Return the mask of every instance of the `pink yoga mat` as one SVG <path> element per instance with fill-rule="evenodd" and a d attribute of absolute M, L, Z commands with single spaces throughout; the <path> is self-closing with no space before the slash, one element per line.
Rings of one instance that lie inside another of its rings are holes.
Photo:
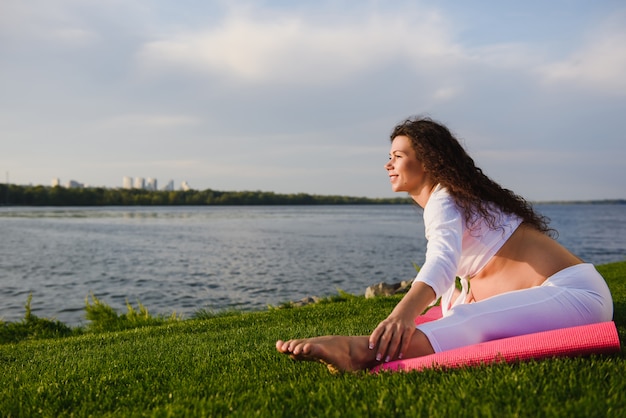
<path fill-rule="evenodd" d="M 418 316 L 415 320 L 415 324 L 418 325 L 420 324 L 438 319 L 442 317 L 442 313 L 441 306 L 437 305 L 439 306 L 434 306 L 428 310 L 425 314 Z"/>
<path fill-rule="evenodd" d="M 422 357 L 395 361 L 382 364 L 373 369 L 372 372 L 389 371 L 401 371 L 420 370 L 428 368 L 453 368 L 501 362 L 511 362 L 562 356 L 574 357 L 595 354 L 608 354 L 620 351 L 620 342 L 614 322 L 604 322 L 594 324 L 542 332 L 491 341 L 446 351 Z M 416 323 L 421 323 L 441 317 L 441 311 L 436 307 L 416 319 Z"/>

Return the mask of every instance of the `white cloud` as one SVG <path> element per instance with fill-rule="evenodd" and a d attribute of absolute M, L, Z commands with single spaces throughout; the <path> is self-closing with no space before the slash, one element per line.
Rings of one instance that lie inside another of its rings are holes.
<path fill-rule="evenodd" d="M 564 60 L 552 63 L 540 68 L 540 72 L 548 83 L 566 83 L 601 89 L 606 92 L 610 92 L 622 95 L 626 94 L 626 12 L 617 14 L 588 35 L 586 42 L 579 49 Z"/>
<path fill-rule="evenodd" d="M 439 101 L 447 101 L 453 99 L 460 94 L 461 90 L 458 88 L 450 86 L 440 88 L 433 93 L 433 98 Z"/>
<path fill-rule="evenodd" d="M 295 15 L 278 17 L 272 20 L 261 20 L 242 15 L 230 15 L 218 26 L 198 31 L 183 31 L 169 38 L 149 42 L 144 45 L 138 56 L 141 69 L 149 71 L 179 71 L 211 75 L 215 74 L 252 82 L 311 83 L 316 84 L 337 82 L 358 73 L 365 72 L 388 65 L 395 60 L 412 63 L 416 68 L 431 68 L 448 64 L 460 54 L 459 48 L 450 41 L 446 22 L 436 13 L 423 11 L 412 18 L 380 15 L 353 22 L 339 22 L 327 24 L 306 20 Z"/>

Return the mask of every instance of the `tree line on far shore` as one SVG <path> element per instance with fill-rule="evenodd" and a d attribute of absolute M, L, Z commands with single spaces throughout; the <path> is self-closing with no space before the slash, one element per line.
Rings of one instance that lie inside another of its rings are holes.
<path fill-rule="evenodd" d="M 293 194 L 278 194 L 273 192 L 253 191 L 218 191 L 209 189 L 205 190 L 169 191 L 153 191 L 137 189 L 102 188 L 67 188 L 59 186 L 52 187 L 44 186 L 24 186 L 9 184 L 0 184 L 0 205 L 25 206 L 143 206 L 158 205 L 163 206 L 186 205 L 310 205 L 363 204 L 406 204 L 412 202 L 408 197 L 398 198 L 373 198 L 327 195 L 312 195 L 303 193 Z"/>

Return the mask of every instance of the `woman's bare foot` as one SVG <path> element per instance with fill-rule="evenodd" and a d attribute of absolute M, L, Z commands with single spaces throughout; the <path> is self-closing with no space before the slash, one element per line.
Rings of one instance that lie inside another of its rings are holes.
<path fill-rule="evenodd" d="M 356 371 L 365 369 L 376 366 L 375 351 L 368 348 L 368 336 L 324 336 L 312 338 L 284 341 L 280 340 L 276 342 L 276 347 L 279 352 L 289 355 L 294 360 L 317 361 L 322 363 L 328 365 L 330 370 L 347 371 Z"/>

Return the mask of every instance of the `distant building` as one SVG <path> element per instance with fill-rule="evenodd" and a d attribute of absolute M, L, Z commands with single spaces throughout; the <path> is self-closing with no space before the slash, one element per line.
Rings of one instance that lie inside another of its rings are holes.
<path fill-rule="evenodd" d="M 181 184 L 181 188 L 183 191 L 187 191 L 191 190 L 190 186 L 188 185 L 187 181 L 183 181 Z"/>
<path fill-rule="evenodd" d="M 67 184 L 67 188 L 83 188 L 84 186 L 83 184 L 74 180 L 70 180 Z"/>
<path fill-rule="evenodd" d="M 145 189 L 145 179 L 142 177 L 136 177 L 134 180 L 134 188 L 137 189 L 141 189 L 141 190 Z"/>
<path fill-rule="evenodd" d="M 156 191 L 157 189 L 157 179 L 153 178 L 148 178 L 146 184 L 146 189 L 150 191 Z"/>
<path fill-rule="evenodd" d="M 123 189 L 132 189 L 133 187 L 133 179 L 131 178 L 132 177 L 127 176 L 123 177 L 123 186 L 122 184 Z"/>
<path fill-rule="evenodd" d="M 53 187 L 57 187 L 61 186 L 61 182 L 59 178 L 53 178 L 51 182 L 51 186 Z"/>
<path fill-rule="evenodd" d="M 163 188 L 162 190 L 165 191 L 174 191 L 174 181 L 172 180 L 170 180 Z"/>

